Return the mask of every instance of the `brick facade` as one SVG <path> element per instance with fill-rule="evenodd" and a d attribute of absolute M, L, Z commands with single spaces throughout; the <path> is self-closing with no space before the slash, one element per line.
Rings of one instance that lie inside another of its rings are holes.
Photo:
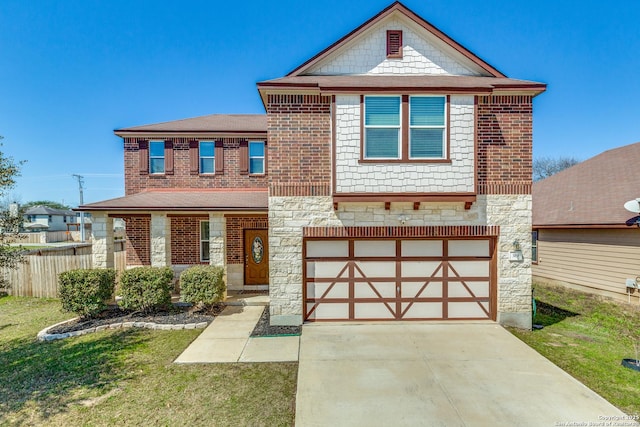
<path fill-rule="evenodd" d="M 249 175 L 240 173 L 240 142 L 249 140 L 237 138 L 202 138 L 198 140 L 207 141 L 223 141 L 224 172 L 211 175 L 192 175 L 189 143 L 195 139 L 191 138 L 177 138 L 169 136 L 165 138 L 152 138 L 152 140 L 173 141 L 173 174 L 155 174 L 141 173 L 139 146 L 139 141 L 149 141 L 149 139 L 125 138 L 124 145 L 125 194 L 129 195 L 137 193 L 146 189 L 157 188 L 265 188 L 267 184 L 267 175 Z M 262 140 L 258 138 L 251 140 Z"/>
<path fill-rule="evenodd" d="M 268 218 L 265 216 L 258 217 L 248 216 L 227 216 L 226 219 L 227 251 L 226 262 L 229 264 L 244 264 L 244 229 L 268 229 Z"/>
<path fill-rule="evenodd" d="M 477 104 L 477 141 L 478 165 L 477 174 L 479 194 L 530 194 L 532 182 L 532 96 L 519 96 L 479 96 Z"/>
<path fill-rule="evenodd" d="M 269 187 L 272 192 L 282 192 L 281 187 L 288 187 L 294 184 L 303 186 L 310 184 L 328 189 L 331 181 L 331 97 L 316 95 L 268 95 L 267 101 L 268 145 L 269 143 L 268 156 L 269 172 L 268 177 Z"/>
<path fill-rule="evenodd" d="M 123 218 L 126 224 L 126 264 L 129 266 L 151 265 L 150 252 L 150 215 L 142 215 L 140 216 L 127 216 Z"/>
<path fill-rule="evenodd" d="M 171 238 L 171 264 L 185 265 L 200 264 L 209 264 L 209 261 L 200 262 L 200 221 L 209 221 L 209 215 L 204 216 L 170 216 Z"/>

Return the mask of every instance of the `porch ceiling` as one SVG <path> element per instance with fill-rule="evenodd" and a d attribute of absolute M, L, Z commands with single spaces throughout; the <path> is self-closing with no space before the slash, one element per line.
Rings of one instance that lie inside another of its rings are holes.
<path fill-rule="evenodd" d="M 126 196 L 79 206 L 76 210 L 83 211 L 138 211 L 142 210 L 151 211 L 245 211 L 266 211 L 268 207 L 268 189 L 250 188 L 247 189 L 154 189 Z"/>

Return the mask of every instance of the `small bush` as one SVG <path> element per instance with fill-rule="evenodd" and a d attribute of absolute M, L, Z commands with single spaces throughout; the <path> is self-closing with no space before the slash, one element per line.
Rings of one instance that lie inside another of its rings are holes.
<path fill-rule="evenodd" d="M 128 270 L 125 270 L 120 277 L 119 288 L 119 292 L 122 298 L 120 304 L 123 308 L 145 312 L 149 312 L 163 308 L 171 304 L 171 292 L 173 288 L 172 282 L 173 278 L 173 271 L 168 267 L 139 267 Z"/>
<path fill-rule="evenodd" d="M 115 278 L 116 274 L 114 269 L 78 269 L 61 273 L 58 277 L 59 289 L 59 296 L 61 300 L 63 311 L 72 312 L 84 317 L 91 317 L 96 315 L 103 311 L 107 306 L 107 302 L 113 297 L 115 285 Z"/>
<path fill-rule="evenodd" d="M 222 301 L 225 295 L 226 285 L 224 281 L 224 269 L 221 267 L 198 265 L 189 268 L 181 273 L 180 278 L 181 300 L 187 302 L 194 303 L 211 304 Z"/>

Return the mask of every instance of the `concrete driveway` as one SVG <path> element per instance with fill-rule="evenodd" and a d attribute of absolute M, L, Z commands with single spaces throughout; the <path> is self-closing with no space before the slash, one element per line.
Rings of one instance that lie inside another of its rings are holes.
<path fill-rule="evenodd" d="M 604 417 L 625 417 L 622 412 L 540 355 L 501 327 L 493 323 L 400 323 L 396 324 L 305 324 L 301 337 L 295 426 L 526 426 L 607 425 Z M 617 419 L 628 424 L 608 424 L 613 425 L 632 425 L 629 420 Z"/>

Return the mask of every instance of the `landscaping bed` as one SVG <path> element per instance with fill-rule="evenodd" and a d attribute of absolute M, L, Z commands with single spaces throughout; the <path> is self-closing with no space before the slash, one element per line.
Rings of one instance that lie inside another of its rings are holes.
<path fill-rule="evenodd" d="M 214 305 L 202 308 L 195 308 L 192 306 L 187 306 L 175 305 L 172 309 L 148 313 L 137 311 L 126 310 L 116 306 L 113 306 L 97 315 L 91 318 L 86 319 L 80 318 L 60 324 L 48 329 L 48 334 L 61 334 L 117 324 L 132 322 L 152 323 L 156 324 L 165 325 L 199 323 L 209 323 L 224 309 L 224 305 L 220 303 Z"/>
<path fill-rule="evenodd" d="M 270 325 L 270 313 L 268 305 L 264 310 L 253 331 L 251 336 L 266 336 L 289 335 L 301 335 L 301 326 L 278 326 Z"/>

